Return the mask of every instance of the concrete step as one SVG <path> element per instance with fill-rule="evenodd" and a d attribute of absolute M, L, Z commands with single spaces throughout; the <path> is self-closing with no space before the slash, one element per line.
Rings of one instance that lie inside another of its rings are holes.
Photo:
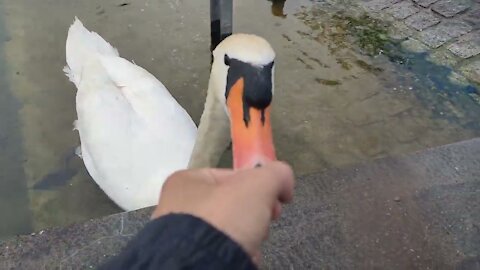
<path fill-rule="evenodd" d="M 285 208 L 281 220 L 272 226 L 270 238 L 264 249 L 263 268 L 270 269 L 480 269 L 480 139 L 473 139 L 404 156 L 387 158 L 347 168 L 331 170 L 323 173 L 299 177 L 294 202 Z M 119 214 L 63 228 L 53 228 L 33 235 L 17 237 L 0 243 L 0 269 L 31 269 L 64 267 L 68 269 L 87 268 L 96 266 L 118 252 L 148 220 L 151 209 Z"/>

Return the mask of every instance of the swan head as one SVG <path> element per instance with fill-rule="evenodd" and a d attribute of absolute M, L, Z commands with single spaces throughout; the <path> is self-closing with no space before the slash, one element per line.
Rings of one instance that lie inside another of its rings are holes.
<path fill-rule="evenodd" d="M 275 52 L 269 43 L 259 36 L 247 34 L 235 34 L 226 38 L 217 46 L 213 52 L 212 76 L 214 85 L 213 90 L 216 97 L 223 105 L 226 113 L 229 117 L 233 152 L 233 163 L 235 169 L 261 166 L 266 162 L 276 159 L 271 128 L 270 115 L 271 106 L 274 90 L 274 66 Z"/>

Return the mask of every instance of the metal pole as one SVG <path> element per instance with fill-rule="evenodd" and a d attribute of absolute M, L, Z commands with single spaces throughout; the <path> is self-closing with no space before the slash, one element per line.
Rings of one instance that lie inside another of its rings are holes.
<path fill-rule="evenodd" d="M 210 7 L 211 29 L 211 46 L 210 48 L 212 52 L 220 42 L 227 37 L 232 34 L 232 29 L 233 21 L 232 23 L 233 15 L 233 0 L 210 0 Z"/>

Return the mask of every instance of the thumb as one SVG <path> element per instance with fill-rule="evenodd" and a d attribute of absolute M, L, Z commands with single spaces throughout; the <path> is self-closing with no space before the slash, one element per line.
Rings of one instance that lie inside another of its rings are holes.
<path fill-rule="evenodd" d="M 275 161 L 268 163 L 263 167 L 242 171 L 237 174 L 235 178 L 240 177 L 241 173 L 246 175 L 242 178 L 246 180 L 243 184 L 251 186 L 247 189 L 262 193 L 263 195 L 283 203 L 287 203 L 291 201 L 293 196 L 293 191 L 295 182 L 292 168 L 284 162 Z"/>

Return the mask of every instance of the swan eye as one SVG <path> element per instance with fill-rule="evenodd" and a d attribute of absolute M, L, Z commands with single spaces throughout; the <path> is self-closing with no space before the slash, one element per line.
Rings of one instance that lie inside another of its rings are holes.
<path fill-rule="evenodd" d="M 228 55 L 225 54 L 224 58 L 224 62 L 226 66 L 230 66 L 230 57 L 229 59 Z"/>

